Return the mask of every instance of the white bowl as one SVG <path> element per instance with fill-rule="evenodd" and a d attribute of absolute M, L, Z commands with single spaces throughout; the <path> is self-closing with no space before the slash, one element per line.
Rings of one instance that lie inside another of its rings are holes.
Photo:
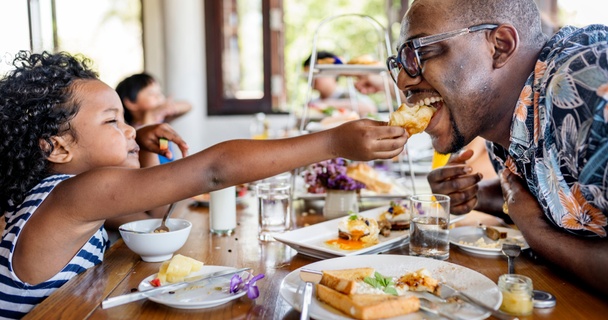
<path fill-rule="evenodd" d="M 158 262 L 168 260 L 172 257 L 174 252 L 180 249 L 185 243 L 188 237 L 192 227 L 192 223 L 183 219 L 175 219 L 171 218 L 166 222 L 167 226 L 170 230 L 169 232 L 155 233 L 153 231 L 156 227 L 160 226 L 161 219 L 151 219 L 135 221 L 123 224 L 119 227 L 119 231 L 126 245 L 134 252 L 140 255 L 143 261 L 150 262 Z"/>

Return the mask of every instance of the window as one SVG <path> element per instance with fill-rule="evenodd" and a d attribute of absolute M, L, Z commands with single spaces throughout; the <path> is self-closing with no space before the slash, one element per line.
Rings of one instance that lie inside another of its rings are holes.
<path fill-rule="evenodd" d="M 0 43 L 0 75 L 11 69 L 10 63 L 18 50 L 30 50 L 38 53 L 44 51 L 54 52 L 65 51 L 75 54 L 80 53 L 92 59 L 102 80 L 112 87 L 126 76 L 143 70 L 143 57 L 141 11 L 141 0 L 101 0 L 91 1 L 69 0 L 30 0 L 26 1 L 3 1 L 0 13 L 0 29 L 3 33 Z"/>
<path fill-rule="evenodd" d="M 205 1 L 205 9 L 207 65 L 208 115 L 250 114 L 264 112 L 268 113 L 277 108 L 283 96 L 283 63 L 280 44 L 282 39 L 281 22 L 281 0 L 227 0 L 225 1 Z"/>

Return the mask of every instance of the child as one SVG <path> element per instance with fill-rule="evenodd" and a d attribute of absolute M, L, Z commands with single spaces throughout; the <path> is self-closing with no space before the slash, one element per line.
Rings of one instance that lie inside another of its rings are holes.
<path fill-rule="evenodd" d="M 380 158 L 392 158 L 402 151 L 407 138 L 404 129 L 367 119 L 350 122 L 333 129 L 292 138 L 273 140 L 236 140 L 223 142 L 190 156 L 165 164 L 141 169 L 138 157 L 139 150 L 160 153 L 158 138 L 165 138 L 174 142 L 185 155 L 187 144 L 166 124 L 144 126 L 137 131 L 125 123 L 120 99 L 114 90 L 99 80 L 94 72 L 89 69 L 89 61 L 65 54 L 31 54 L 21 51 L 13 63 L 18 68 L 0 81 L 0 151 L 2 155 L 0 169 L 0 207 L 5 214 L 6 226 L 0 245 L 0 316 L 16 318 L 21 317 L 75 275 L 101 263 L 107 246 L 107 236 L 104 226 L 105 220 L 124 216 L 237 184 L 258 180 L 326 159 L 338 157 L 365 161 Z"/>
<path fill-rule="evenodd" d="M 138 128 L 144 125 L 155 124 L 165 122 L 176 118 L 186 113 L 191 110 L 191 105 L 185 101 L 174 101 L 170 98 L 165 97 L 158 82 L 150 75 L 146 73 L 140 73 L 128 77 L 123 80 L 117 85 L 116 90 L 123 105 L 124 111 L 125 122 L 130 125 Z M 161 155 L 157 157 L 160 164 L 172 161 Z M 172 149 L 171 143 L 168 148 Z"/>

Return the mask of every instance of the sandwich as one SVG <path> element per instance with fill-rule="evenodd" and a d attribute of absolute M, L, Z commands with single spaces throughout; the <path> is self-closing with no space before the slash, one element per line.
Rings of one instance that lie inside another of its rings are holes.
<path fill-rule="evenodd" d="M 404 127 L 410 136 L 424 131 L 428 125 L 432 117 L 436 110 L 434 107 L 427 105 L 409 107 L 405 104 L 402 104 L 396 111 L 391 114 L 388 125 Z"/>
<path fill-rule="evenodd" d="M 380 180 L 379 176 L 377 171 L 369 165 L 365 163 L 361 162 L 356 163 L 350 164 L 347 168 L 347 176 L 348 176 L 364 184 L 366 189 L 376 192 L 380 194 L 389 194 L 394 186 L 389 183 Z"/>
<path fill-rule="evenodd" d="M 370 55 L 369 54 L 365 54 L 354 58 L 348 61 L 347 64 L 366 65 L 377 65 L 381 63 L 375 59 Z"/>
<path fill-rule="evenodd" d="M 420 304 L 419 299 L 414 295 L 410 294 L 405 286 L 398 288 L 390 277 L 385 277 L 376 272 L 371 268 L 354 268 L 356 269 L 332 270 L 325 270 L 317 287 L 317 298 L 321 301 L 348 315 L 357 319 L 376 319 L 393 317 L 418 311 Z"/>

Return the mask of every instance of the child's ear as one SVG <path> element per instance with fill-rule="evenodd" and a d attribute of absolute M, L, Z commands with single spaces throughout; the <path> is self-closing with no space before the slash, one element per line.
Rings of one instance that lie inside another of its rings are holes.
<path fill-rule="evenodd" d="M 72 160 L 73 154 L 69 145 L 68 141 L 62 137 L 54 136 L 50 138 L 53 145 L 53 150 L 47 159 L 48 161 L 59 164 L 68 163 Z M 48 142 L 40 142 L 46 144 L 48 149 Z"/>
<path fill-rule="evenodd" d="M 126 98 L 122 100 L 124 105 L 128 110 L 132 111 L 137 109 L 137 105 L 136 102 L 129 100 L 131 99 Z"/>

